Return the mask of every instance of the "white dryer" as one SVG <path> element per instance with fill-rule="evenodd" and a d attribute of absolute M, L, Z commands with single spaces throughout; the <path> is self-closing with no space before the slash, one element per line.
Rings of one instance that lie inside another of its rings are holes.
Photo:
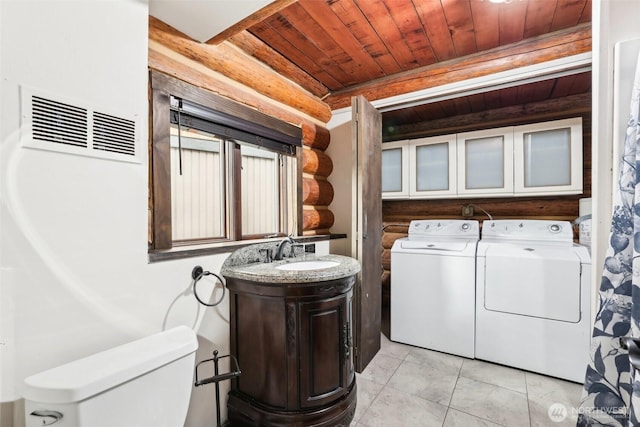
<path fill-rule="evenodd" d="M 571 223 L 564 221 L 520 220 L 483 221 L 482 234 L 477 253 L 476 358 L 494 362 L 577 382 L 583 382 L 590 351 L 590 255 L 586 247 L 574 244 Z"/>
<path fill-rule="evenodd" d="M 474 358 L 475 261 L 476 247 L 479 237 L 479 222 L 471 220 L 414 220 L 410 224 L 407 238 L 396 239 L 391 251 L 391 304 L 390 311 L 391 340 L 412 345 L 471 358 Z"/>

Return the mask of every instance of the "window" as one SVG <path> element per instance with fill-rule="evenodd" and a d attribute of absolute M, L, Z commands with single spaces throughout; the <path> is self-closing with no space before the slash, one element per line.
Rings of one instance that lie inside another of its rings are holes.
<path fill-rule="evenodd" d="M 158 73 L 152 73 L 153 101 L 153 120 L 151 160 L 152 170 L 150 248 L 156 250 L 203 244 L 224 243 L 294 234 L 298 234 L 299 177 L 296 152 L 301 144 L 301 133 L 300 129 L 201 89 L 190 86 Z"/>
<path fill-rule="evenodd" d="M 252 210 L 242 209 L 242 230 L 244 236 L 262 236 L 282 233 L 280 222 L 281 207 L 286 211 L 287 203 L 280 203 L 280 188 L 287 190 L 286 185 L 281 185 L 279 172 L 280 166 L 289 159 L 266 149 L 256 148 L 247 144 L 240 144 L 241 161 L 242 165 L 241 172 L 242 206 L 252 206 Z"/>
<path fill-rule="evenodd" d="M 174 242 L 178 241 L 208 240 L 223 239 L 227 237 L 226 225 L 226 183 L 225 160 L 226 143 L 224 139 L 193 129 L 181 129 L 175 124 L 171 124 L 171 212 L 172 238 Z"/>

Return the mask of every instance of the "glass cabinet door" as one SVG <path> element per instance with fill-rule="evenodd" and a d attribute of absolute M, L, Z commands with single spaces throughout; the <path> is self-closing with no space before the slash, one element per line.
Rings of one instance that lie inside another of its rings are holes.
<path fill-rule="evenodd" d="M 509 127 L 457 134 L 458 176 L 458 194 L 470 196 L 470 195 L 513 194 L 513 128 Z"/>
<path fill-rule="evenodd" d="M 442 136 L 412 140 L 409 145 L 410 173 L 410 185 L 409 189 L 410 197 L 444 197 L 456 194 L 456 161 L 455 134 Z"/>
<path fill-rule="evenodd" d="M 465 197 L 490 197 L 539 196 L 562 194 L 581 194 L 583 183 L 583 159 L 582 118 L 567 119 L 519 126 L 513 126 L 432 137 L 384 143 L 382 150 L 382 199 L 391 199 Z"/>
<path fill-rule="evenodd" d="M 569 119 L 514 127 L 514 163 L 516 172 L 515 177 L 515 193 L 524 193 L 528 195 L 541 194 L 576 194 L 582 192 L 583 173 L 582 154 L 582 118 Z"/>
<path fill-rule="evenodd" d="M 382 143 L 382 199 L 404 198 L 408 198 L 409 194 L 408 181 L 409 167 L 408 154 L 408 141 L 398 141 L 396 142 Z"/>

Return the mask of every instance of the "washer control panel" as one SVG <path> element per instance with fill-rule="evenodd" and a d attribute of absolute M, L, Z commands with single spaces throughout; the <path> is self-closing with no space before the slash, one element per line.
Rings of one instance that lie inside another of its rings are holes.
<path fill-rule="evenodd" d="M 444 219 L 442 220 L 414 220 L 410 222 L 408 233 L 410 238 L 439 237 L 454 237 L 479 238 L 479 222 L 475 220 L 454 220 Z"/>
<path fill-rule="evenodd" d="M 573 242 L 573 230 L 570 222 L 566 221 L 532 220 L 490 220 L 488 221 L 483 221 L 482 234 L 482 238 L 490 238 L 510 240 L 530 240 L 560 242 Z"/>

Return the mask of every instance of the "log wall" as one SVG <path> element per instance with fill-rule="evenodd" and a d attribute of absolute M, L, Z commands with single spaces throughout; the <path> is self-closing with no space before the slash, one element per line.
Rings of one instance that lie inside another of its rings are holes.
<path fill-rule="evenodd" d="M 323 153 L 330 144 L 330 132 L 326 127 L 316 126 L 302 126 L 304 148 L 302 152 L 302 168 L 303 234 L 310 235 L 329 234 L 334 221 L 334 215 L 328 207 L 332 201 L 334 196 L 333 186 L 327 179 L 333 171 L 333 163 L 330 157 Z"/>
<path fill-rule="evenodd" d="M 215 45 L 197 42 L 166 24 L 150 16 L 149 21 L 149 68 L 169 75 L 255 109 L 286 122 L 301 127 L 303 136 L 302 161 L 298 169 L 301 175 L 302 225 L 298 231 L 304 234 L 327 234 L 334 221 L 333 213 L 327 208 L 333 198 L 333 188 L 327 180 L 333 169 L 331 159 L 323 153 L 330 144 L 330 133 L 325 125 L 332 116 L 329 106 L 317 96 L 306 91 L 229 42 L 223 42 Z"/>

